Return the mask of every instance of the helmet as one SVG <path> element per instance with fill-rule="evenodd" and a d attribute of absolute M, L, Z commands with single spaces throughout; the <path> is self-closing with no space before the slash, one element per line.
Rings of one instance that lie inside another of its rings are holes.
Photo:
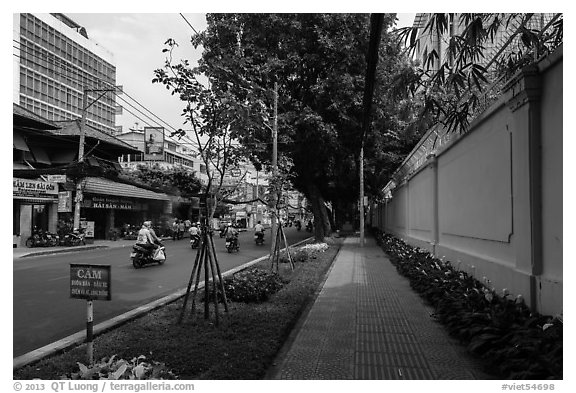
<path fill-rule="evenodd" d="M 228 227 L 232 227 L 232 223 L 228 223 Z"/>
<path fill-rule="evenodd" d="M 144 224 L 146 227 L 150 227 L 152 226 L 152 222 L 150 221 L 145 221 Z"/>

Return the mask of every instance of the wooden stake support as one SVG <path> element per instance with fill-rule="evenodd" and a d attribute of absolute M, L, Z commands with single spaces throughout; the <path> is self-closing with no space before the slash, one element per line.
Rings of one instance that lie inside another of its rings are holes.
<path fill-rule="evenodd" d="M 277 229 L 275 238 L 274 251 L 270 256 L 271 266 L 271 270 L 274 271 L 274 267 L 277 274 L 279 271 L 280 247 L 280 243 L 283 242 L 285 246 L 285 249 L 287 254 L 291 269 L 293 270 L 295 269 L 295 265 L 290 253 L 289 248 L 283 227 L 279 219 L 278 222 Z"/>
<path fill-rule="evenodd" d="M 183 320 L 193 282 L 194 286 L 192 293 L 191 315 L 195 315 L 196 298 L 203 267 L 204 269 L 204 289 L 205 293 L 204 300 L 204 318 L 209 320 L 210 314 L 210 302 L 213 302 L 215 313 L 215 324 L 219 324 L 218 288 L 222 294 L 225 312 L 228 313 L 228 308 L 223 279 L 216 255 L 213 239 L 213 233 L 207 226 L 203 226 L 201 233 L 200 247 L 197 252 L 184 300 L 184 303 L 178 321 L 179 325 Z"/>

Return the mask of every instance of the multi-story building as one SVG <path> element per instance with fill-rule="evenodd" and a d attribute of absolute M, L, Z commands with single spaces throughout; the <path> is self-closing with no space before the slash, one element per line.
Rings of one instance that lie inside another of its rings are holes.
<path fill-rule="evenodd" d="M 87 125 L 108 133 L 115 133 L 115 118 L 116 108 L 114 91 L 116 80 L 116 69 L 112 53 L 89 38 L 85 29 L 66 16 L 58 13 L 44 14 L 16 13 L 13 18 L 13 46 L 14 50 L 13 69 L 13 102 L 50 121 L 74 120 L 82 117 L 83 95 L 85 90 L 111 90 L 100 97 L 100 92 L 91 92 L 89 97 L 99 97 L 87 110 Z"/>
<path fill-rule="evenodd" d="M 158 143 L 161 144 L 156 154 L 147 154 L 146 149 L 147 149 L 146 132 L 151 127 L 139 128 L 131 128 L 128 132 L 117 135 L 118 138 L 138 149 L 140 153 L 121 156 L 119 159 L 120 165 L 127 170 L 133 170 L 142 165 L 151 167 L 156 166 L 163 169 L 180 168 L 193 171 L 203 184 L 207 184 L 208 178 L 205 165 L 199 157 L 194 149 L 189 146 L 193 143 L 187 140 L 177 141 L 165 135 L 165 130 L 158 128 L 153 128 L 154 132 L 164 135 Z"/>

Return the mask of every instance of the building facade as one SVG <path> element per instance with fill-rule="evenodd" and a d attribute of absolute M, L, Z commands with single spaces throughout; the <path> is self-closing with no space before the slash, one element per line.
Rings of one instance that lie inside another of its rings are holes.
<path fill-rule="evenodd" d="M 13 243 L 15 247 L 22 247 L 34 228 L 55 232 L 64 227 L 70 229 L 73 222 L 78 183 L 81 190 L 80 225 L 91 223 L 91 237 L 98 239 L 108 238 L 112 229 L 120 232 L 126 226 L 139 226 L 143 221 L 151 219 L 157 225 L 162 225 L 172 213 L 171 195 L 133 183 L 121 177 L 122 169 L 116 159 L 123 154 L 135 154 L 139 150 L 107 133 L 88 126 L 84 129 L 86 154 L 82 163 L 78 163 L 78 150 L 80 135 L 79 120 L 51 122 L 13 103 L 14 110 L 13 123 Z"/>
<path fill-rule="evenodd" d="M 90 40 L 85 29 L 63 14 L 40 14 L 21 13 L 13 15 L 13 46 L 14 50 L 13 79 L 13 102 L 51 121 L 72 120 L 82 116 L 84 90 L 112 90 L 98 99 L 87 111 L 87 124 L 99 130 L 109 133 L 115 133 L 115 118 L 116 108 L 114 90 L 116 79 L 116 70 L 112 53 Z"/>

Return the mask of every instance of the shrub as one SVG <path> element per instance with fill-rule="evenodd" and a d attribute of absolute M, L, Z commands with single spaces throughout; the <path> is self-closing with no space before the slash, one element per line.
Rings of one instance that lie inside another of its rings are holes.
<path fill-rule="evenodd" d="M 521 296 L 511 300 L 506 290 L 501 296 L 465 272 L 454 269 L 450 262 L 439 260 L 425 250 L 415 248 L 396 238 L 381 233 L 376 235 L 378 243 L 389 256 L 391 261 L 401 274 L 409 278 L 411 287 L 435 307 L 434 317 L 446 326 L 449 333 L 462 341 L 470 352 L 486 360 L 488 371 L 504 378 L 521 379 L 562 379 L 563 349 L 563 323 L 561 317 L 544 316 L 531 312 L 524 302 Z"/>
<path fill-rule="evenodd" d="M 61 376 L 61 379 L 84 380 L 97 380 L 101 379 L 114 380 L 119 380 L 178 379 L 163 363 L 155 362 L 146 362 L 146 357 L 142 355 L 137 358 L 134 358 L 129 362 L 123 359 L 116 359 L 116 354 L 110 358 L 104 358 L 90 366 L 87 366 L 81 363 L 77 363 L 79 367 L 79 371 L 67 375 Z"/>
<path fill-rule="evenodd" d="M 291 247 L 289 249 L 290 255 L 293 261 L 296 262 L 304 262 L 308 260 L 309 256 L 307 252 L 301 248 L 297 248 Z M 284 250 L 280 252 L 279 261 L 279 263 L 289 263 L 288 254 L 287 256 L 286 250 Z"/>
<path fill-rule="evenodd" d="M 271 271 L 256 268 L 241 271 L 225 279 L 224 283 L 227 299 L 233 301 L 249 303 L 252 302 L 264 302 L 273 294 L 280 290 L 286 282 L 282 279 L 280 275 Z"/>
<path fill-rule="evenodd" d="M 328 244 L 324 243 L 313 243 L 315 244 L 310 244 L 297 248 L 291 247 L 289 248 L 292 259 L 296 262 L 305 262 L 310 259 L 314 259 L 317 258 L 317 254 L 325 251 L 329 248 Z M 280 263 L 289 263 L 288 257 L 285 250 L 280 253 Z"/>

